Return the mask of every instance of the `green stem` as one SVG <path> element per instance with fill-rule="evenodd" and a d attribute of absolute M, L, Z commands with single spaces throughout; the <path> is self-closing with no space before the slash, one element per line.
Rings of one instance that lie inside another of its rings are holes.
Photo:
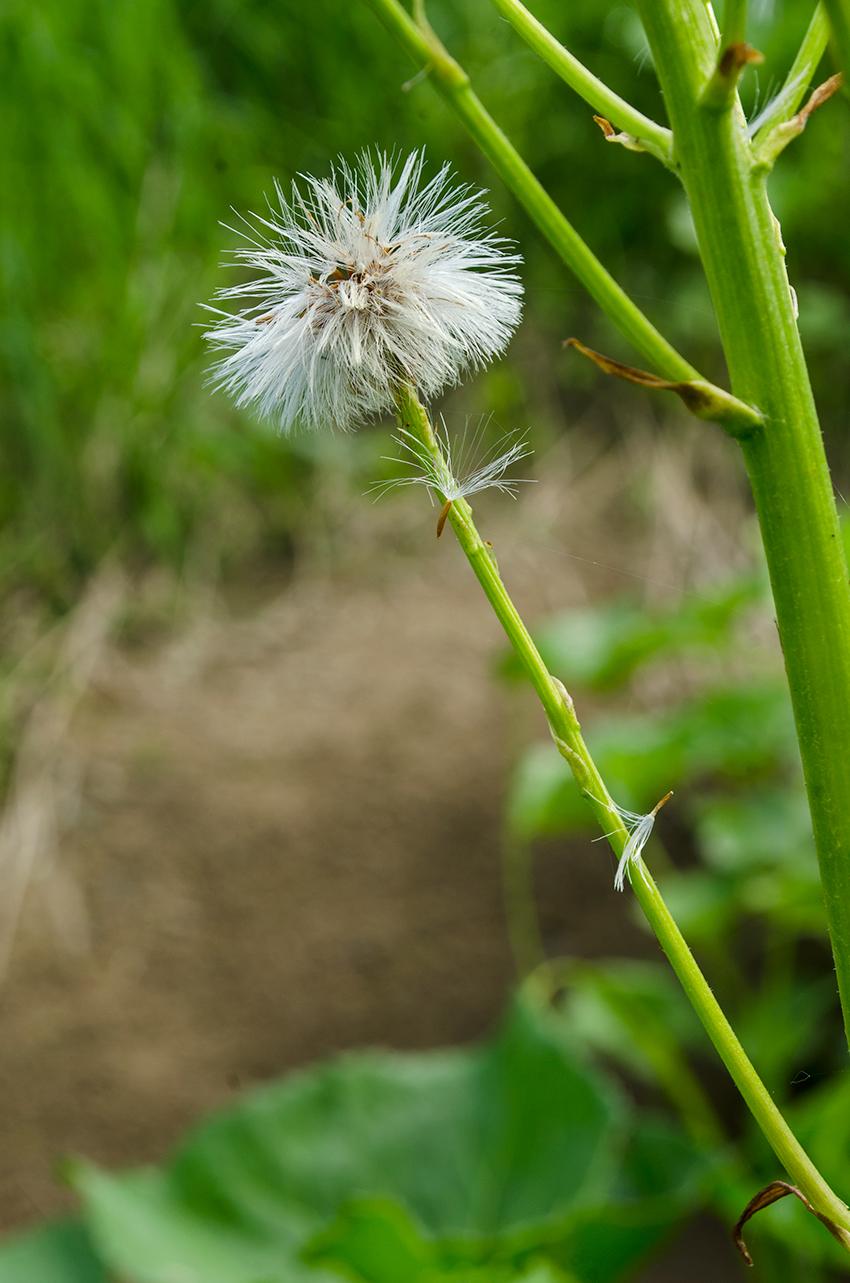
<path fill-rule="evenodd" d="M 823 4 L 819 2 L 783 87 L 775 98 L 756 119 L 750 129 L 754 146 L 757 150 L 776 126 L 790 120 L 798 109 L 809 87 L 826 48 L 829 36 L 829 25 Z"/>
<path fill-rule="evenodd" d="M 824 0 L 832 35 L 832 43 L 840 70 L 844 73 L 845 81 L 845 92 L 850 94 L 850 0 Z"/>
<path fill-rule="evenodd" d="M 745 41 L 747 0 L 724 0 L 722 30 L 720 45 L 721 52 L 732 44 Z"/>
<path fill-rule="evenodd" d="M 809 798 L 845 1024 L 850 1030 L 850 598 L 847 567 L 825 453 L 796 322 L 778 227 L 766 196 L 766 167 L 755 163 L 739 108 L 720 116 L 697 106 L 705 81 L 712 74 L 711 36 L 702 0 L 638 0 L 675 134 L 682 179 L 687 191 L 735 394 L 763 410 L 765 422 L 740 442 L 750 476 L 769 568 Z"/>
<path fill-rule="evenodd" d="M 668 910 L 642 858 L 630 866 L 630 880 L 639 903 L 713 1043 L 777 1157 L 814 1207 L 845 1230 L 850 1248 L 850 1212 L 828 1186 L 802 1149 L 752 1066 Z M 622 856 L 629 835 L 584 742 L 571 698 L 549 673 L 503 584 L 490 546 L 481 539 L 468 503 L 461 497 L 452 502 L 448 518 L 475 574 L 540 700 L 554 737 L 618 859 Z M 414 388 L 403 385 L 398 396 L 399 427 L 420 439 L 440 470 L 445 466 L 440 446 Z"/>
<path fill-rule="evenodd" d="M 472 90 L 468 77 L 427 26 L 421 29 L 397 0 L 368 0 L 374 10 L 420 65 L 428 66 L 434 85 L 453 108 L 492 165 L 563 260 L 621 332 L 656 370 L 671 381 L 686 381 L 702 377 L 657 330 L 610 275 L 554 203 Z"/>
<path fill-rule="evenodd" d="M 672 164 L 673 141 L 671 131 L 645 116 L 611 90 L 566 49 L 518 0 L 492 0 L 495 7 L 510 23 L 531 48 L 572 88 L 597 111 L 638 140 L 646 151 L 650 152 L 668 166 Z"/>

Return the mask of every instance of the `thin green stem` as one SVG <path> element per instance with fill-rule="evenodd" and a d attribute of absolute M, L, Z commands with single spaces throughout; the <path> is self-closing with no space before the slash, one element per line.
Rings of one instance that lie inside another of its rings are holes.
<path fill-rule="evenodd" d="M 642 859 L 638 858 L 630 867 L 630 878 L 636 897 L 698 1015 L 749 1108 L 780 1161 L 814 1207 L 846 1231 L 850 1247 L 850 1214 L 805 1154 L 752 1066 L 678 929 Z M 452 503 L 448 517 L 462 548 L 540 700 L 555 739 L 618 859 L 622 856 L 629 834 L 585 745 L 573 704 L 565 689 L 549 673 L 501 579 L 491 547 L 483 541 L 475 525 L 469 504 L 461 497 Z M 399 427 L 416 436 L 440 468 L 444 465 L 442 452 L 426 413 L 412 387 L 404 385 L 398 395 Z"/>
<path fill-rule="evenodd" d="M 610 275 L 555 204 L 469 86 L 469 78 L 428 27 L 420 28 L 397 0 L 368 0 L 374 10 L 420 65 L 426 66 L 437 89 L 452 107 L 497 172 L 563 260 L 621 332 L 657 371 L 671 381 L 686 381 L 701 377 L 695 369 L 671 346 Z"/>
<path fill-rule="evenodd" d="M 752 123 L 749 129 L 755 149 L 760 148 L 775 127 L 791 119 L 800 106 L 825 51 L 829 37 L 829 24 L 823 3 L 819 3 L 790 70 L 781 90 Z"/>
<path fill-rule="evenodd" d="M 764 424 L 740 442 L 750 476 L 770 574 L 805 776 L 845 1024 L 850 1030 L 850 598 L 847 567 L 827 463 L 802 348 L 777 223 L 766 196 L 765 167 L 754 162 L 741 111 L 718 115 L 702 110 L 698 103 L 709 67 L 704 52 L 710 36 L 701 0 L 639 0 L 640 12 L 657 67 L 677 141 L 677 151 L 735 394 L 764 411 Z"/>
<path fill-rule="evenodd" d="M 668 166 L 672 166 L 673 142 L 671 131 L 655 122 L 634 108 L 595 76 L 572 54 L 517 0 L 492 0 L 494 5 L 532 49 L 577 93 L 597 111 L 622 130 L 627 131 L 648 151 Z"/>

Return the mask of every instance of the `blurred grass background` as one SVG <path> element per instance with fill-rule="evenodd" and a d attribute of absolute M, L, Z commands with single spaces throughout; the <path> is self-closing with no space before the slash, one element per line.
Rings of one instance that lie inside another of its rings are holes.
<path fill-rule="evenodd" d="M 527 317 L 507 360 L 478 382 L 469 399 L 513 426 L 530 423 L 538 443 L 569 429 L 591 398 L 623 396 L 559 344 L 569 332 L 631 358 L 495 179 L 427 82 L 405 91 L 402 84 L 415 73 L 365 6 L 330 0 L 309 6 L 260 0 L 36 0 L 10 0 L 0 13 L 0 269 L 3 303 L 0 325 L 0 593 L 49 617 L 67 610 L 102 557 L 115 551 L 130 565 L 162 563 L 179 571 L 194 557 L 230 570 L 263 556 L 285 563 L 309 501 L 316 442 L 282 440 L 206 388 L 201 305 L 225 278 L 218 266 L 235 236 L 223 226 L 239 211 L 262 209 L 275 177 L 285 185 L 300 171 L 325 174 L 332 159 L 370 146 L 401 154 L 424 144 L 433 166 L 448 157 L 462 178 L 490 187 L 494 214 L 526 255 Z M 432 21 L 468 70 L 485 101 L 596 252 L 674 342 L 711 377 L 722 378 L 714 321 L 693 246 L 688 210 L 673 177 L 650 159 L 606 146 L 586 107 L 558 82 L 483 0 L 433 4 Z M 842 476 L 850 465 L 847 452 L 850 243 L 847 236 L 850 124 L 846 104 L 836 101 L 815 116 L 771 181 L 834 469 Z M 663 107 L 636 15 L 627 5 L 580 0 L 568 8 L 543 0 L 534 9 L 594 70 L 648 113 L 663 117 Z M 753 7 L 752 38 L 767 60 L 746 86 L 749 108 L 779 84 L 811 12 L 804 0 L 762 0 Z M 6 610 L 7 635 L 22 611 Z"/>

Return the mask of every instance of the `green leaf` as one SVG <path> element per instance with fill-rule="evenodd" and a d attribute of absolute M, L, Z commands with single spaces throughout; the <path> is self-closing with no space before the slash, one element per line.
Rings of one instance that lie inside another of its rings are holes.
<path fill-rule="evenodd" d="M 560 1241 L 550 1247 L 552 1258 L 575 1273 L 582 1283 L 611 1283 L 633 1273 L 636 1267 L 655 1252 L 679 1221 L 684 1211 L 700 1204 L 713 1185 L 714 1161 L 707 1154 L 697 1155 L 678 1129 L 663 1117 L 643 1114 L 626 1151 L 620 1172 L 620 1199 L 612 1198 L 606 1206 L 576 1215 Z"/>
<path fill-rule="evenodd" d="M 150 1170 L 115 1178 L 88 1164 L 79 1164 L 70 1171 L 72 1182 L 84 1200 L 88 1224 L 99 1255 L 124 1278 L 149 1283 L 292 1283 L 309 1278 L 313 1283 L 330 1282 L 334 1275 L 309 1271 L 294 1252 L 285 1250 L 285 1234 L 277 1242 L 268 1236 L 244 1232 L 213 1217 L 200 1217 L 184 1204 L 167 1175 Z"/>
<path fill-rule="evenodd" d="M 624 1106 L 610 1084 L 576 1058 L 562 1022 L 526 1001 L 518 1003 L 495 1041 L 474 1050 L 408 1056 L 370 1053 L 346 1056 L 246 1096 L 235 1108 L 208 1122 L 184 1145 L 165 1175 L 109 1176 L 89 1166 L 77 1168 L 74 1181 L 87 1203 L 92 1231 L 112 1266 L 138 1283 L 164 1283 L 180 1267 L 182 1283 L 244 1283 L 300 1277 L 307 1271 L 299 1256 L 306 1243 L 335 1219 L 345 1202 L 362 1197 L 389 1199 L 406 1209 L 422 1233 L 432 1239 L 469 1237 L 490 1240 L 558 1222 L 569 1210 L 601 1201 L 612 1180 L 625 1119 Z"/>
<path fill-rule="evenodd" d="M 827 932 L 827 919 L 817 861 L 801 861 L 801 865 L 790 874 L 766 872 L 749 878 L 740 889 L 739 897 L 741 906 L 749 912 L 762 915 L 792 935 L 809 935 L 824 939 Z"/>
<path fill-rule="evenodd" d="M 386 1200 L 358 1200 L 343 1207 L 337 1220 L 306 1247 L 305 1259 L 327 1266 L 357 1283 L 569 1283 L 572 1278 L 543 1260 L 532 1267 L 530 1271 L 520 1271 L 509 1261 L 495 1259 L 483 1264 L 463 1259 L 463 1248 L 451 1244 L 441 1247 L 424 1239 L 408 1215 L 398 1206 Z"/>
<path fill-rule="evenodd" d="M 92 1233 L 106 1261 L 132 1283 L 317 1283 L 344 1275 L 368 1283 L 512 1283 L 519 1275 L 554 1283 L 568 1275 L 584 1283 L 612 1283 L 700 1200 L 705 1160 L 669 1128 L 649 1144 L 611 1083 L 581 1057 L 569 1025 L 534 986 L 526 986 L 494 1040 L 469 1050 L 408 1055 L 351 1054 L 251 1093 L 192 1135 L 165 1172 L 112 1176 L 80 1164 L 72 1176 L 85 1201 Z"/>
<path fill-rule="evenodd" d="M 716 590 L 716 599 L 709 601 L 684 597 L 673 611 L 648 610 L 622 598 L 597 607 L 564 612 L 546 621 L 532 632 L 547 667 L 570 687 L 606 690 L 624 685 L 639 666 L 651 659 L 696 647 L 708 647 L 715 651 L 726 640 L 731 640 L 734 617 L 761 594 L 762 588 L 757 579 L 735 579 Z M 504 671 L 511 676 L 520 676 L 522 671 L 517 660 L 513 657 L 504 663 Z"/>
<path fill-rule="evenodd" d="M 836 1005 L 834 977 L 823 977 L 816 981 L 791 985 L 784 983 L 762 988 L 750 1000 L 742 1003 L 735 1022 L 736 1031 L 744 1048 L 769 1090 L 780 1100 L 788 1095 L 788 1085 L 807 1056 L 816 1051 L 823 1038 L 826 1014 Z"/>
<path fill-rule="evenodd" d="M 305 1248 L 303 1255 L 308 1262 L 322 1265 L 365 1283 L 415 1283 L 427 1272 L 430 1276 L 436 1267 L 436 1254 L 433 1244 L 425 1241 L 407 1214 L 395 1204 L 386 1199 L 358 1200 L 344 1205 L 334 1223 L 315 1237 Z"/>
<path fill-rule="evenodd" d="M 705 1034 L 668 965 L 627 959 L 611 959 L 589 964 L 579 963 L 568 969 L 563 981 L 570 987 L 564 1010 L 572 1028 L 596 1050 L 614 1059 L 640 1077 L 654 1081 L 656 1076 L 654 1064 L 659 1054 L 668 1055 L 673 1048 L 680 1054 L 682 1048 L 706 1048 Z"/>
<path fill-rule="evenodd" d="M 651 808 L 667 791 L 704 778 L 738 779 L 774 771 L 779 765 L 798 761 L 790 703 L 785 689 L 771 682 L 762 686 L 710 691 L 688 705 L 664 716 L 630 715 L 598 719 L 585 733 L 588 748 L 616 803 L 628 809 L 642 812 Z M 510 786 L 507 813 L 513 832 L 523 838 L 594 829 L 590 813 L 563 759 L 552 744 L 533 744 L 520 759 Z M 795 813 L 794 835 L 800 836 L 802 819 Z M 728 844 L 732 821 L 730 817 L 725 836 Z M 715 845 L 723 846 L 718 832 Z"/>
<path fill-rule="evenodd" d="M 105 1268 L 95 1253 L 88 1230 L 77 1220 L 65 1220 L 7 1240 L 0 1245 L 0 1283 L 108 1283 Z"/>
<path fill-rule="evenodd" d="M 696 832 L 703 858 L 714 868 L 723 873 L 749 872 L 764 867 L 785 865 L 792 869 L 803 863 L 817 865 L 810 813 L 801 780 L 800 787 L 773 788 L 749 794 L 745 797 L 716 797 L 707 799 L 699 805 Z"/>
<path fill-rule="evenodd" d="M 738 778 L 774 769 L 780 763 L 799 762 L 791 706 L 786 688 L 779 681 L 711 692 L 682 711 L 678 718 L 678 728 L 684 747 L 686 776 L 715 774 Z"/>

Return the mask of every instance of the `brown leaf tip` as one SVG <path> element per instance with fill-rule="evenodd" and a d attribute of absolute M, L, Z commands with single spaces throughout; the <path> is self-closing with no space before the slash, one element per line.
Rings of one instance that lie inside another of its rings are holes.
<path fill-rule="evenodd" d="M 764 55 L 746 42 L 738 41 L 731 44 L 722 51 L 717 66 L 718 73 L 725 79 L 736 78 L 748 64 L 761 64 L 764 60 Z"/>

